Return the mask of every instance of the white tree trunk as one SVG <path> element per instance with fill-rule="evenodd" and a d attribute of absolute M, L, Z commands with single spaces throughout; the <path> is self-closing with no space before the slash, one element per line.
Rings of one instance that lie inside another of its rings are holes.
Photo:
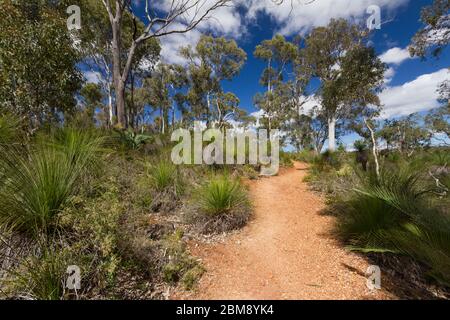
<path fill-rule="evenodd" d="M 328 119 L 328 131 L 329 147 L 329 151 L 333 152 L 336 151 L 336 140 L 335 136 L 336 128 L 336 120 L 333 116 L 332 118 Z"/>
<path fill-rule="evenodd" d="M 372 143 L 373 147 L 372 151 L 373 153 L 375 163 L 375 167 L 377 178 L 380 178 L 380 167 L 378 157 L 378 149 L 377 142 L 374 131 L 368 122 L 367 119 L 364 119 L 364 121 L 366 125 L 370 132 L 371 136 Z"/>

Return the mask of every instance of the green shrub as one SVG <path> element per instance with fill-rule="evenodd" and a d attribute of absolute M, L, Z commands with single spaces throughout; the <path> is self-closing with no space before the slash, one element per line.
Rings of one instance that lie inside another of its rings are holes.
<path fill-rule="evenodd" d="M 154 165 L 147 165 L 147 174 L 145 178 L 147 181 L 147 188 L 151 190 L 149 195 L 146 191 L 140 193 L 150 202 L 150 209 L 155 212 L 161 212 L 168 213 L 172 212 L 179 204 L 181 196 L 184 192 L 185 187 L 181 172 L 169 161 L 160 160 L 159 162 Z"/>
<path fill-rule="evenodd" d="M 367 150 L 368 147 L 366 142 L 363 140 L 356 140 L 354 143 L 354 147 L 358 152 L 362 152 L 366 150 Z"/>
<path fill-rule="evenodd" d="M 435 203 L 427 186 L 418 174 L 404 170 L 397 172 L 384 172 L 379 179 L 372 178 L 364 180 L 361 186 L 354 191 L 347 200 L 334 205 L 339 213 L 337 231 L 349 244 L 352 249 L 367 252 L 394 252 L 406 254 L 426 265 L 430 270 L 429 275 L 442 283 L 450 286 L 450 219 L 447 209 L 442 210 Z"/>
<path fill-rule="evenodd" d="M 0 118 L 0 148 L 5 148 L 12 144 L 16 143 L 20 141 L 21 133 L 20 128 L 19 130 L 21 124 L 20 120 L 16 117 L 9 115 L 2 115 Z"/>
<path fill-rule="evenodd" d="M 189 218 L 190 221 L 197 225 L 202 233 L 213 233 L 230 231 L 244 226 L 248 220 L 250 213 L 250 203 L 246 191 L 239 181 L 233 179 L 228 176 L 214 176 L 196 190 L 193 200 L 194 213 Z"/>
<path fill-rule="evenodd" d="M 33 234 L 54 226 L 54 218 L 70 201 L 71 197 L 75 195 L 81 186 L 82 180 L 90 171 L 95 163 L 100 159 L 100 152 L 101 140 L 88 133 L 78 132 L 68 128 L 68 131 L 62 131 L 52 139 L 50 143 L 40 141 L 28 151 L 16 148 L 7 152 L 1 151 L 0 171 L 4 178 L 0 181 L 0 224 L 6 225 L 11 228 Z"/>
<path fill-rule="evenodd" d="M 292 161 L 293 157 L 292 154 L 286 152 L 280 151 L 280 155 L 279 153 L 280 159 L 280 165 L 284 167 L 293 167 L 293 163 Z"/>
<path fill-rule="evenodd" d="M 116 130 L 116 137 L 119 142 L 120 143 L 128 149 L 137 150 L 139 149 L 146 143 L 153 138 L 152 137 L 148 135 L 136 133 L 134 131 L 130 130 L 124 131 L 120 130 Z"/>
<path fill-rule="evenodd" d="M 182 231 L 178 230 L 173 233 L 168 235 L 161 240 L 161 245 L 169 258 L 168 259 L 163 267 L 162 273 L 164 281 L 173 284 L 181 281 L 187 289 L 191 289 L 195 283 L 200 277 L 203 269 L 196 260 L 193 259 L 187 252 L 185 243 L 182 239 L 183 235 Z"/>
<path fill-rule="evenodd" d="M 313 150 L 304 149 L 295 155 L 295 158 L 296 160 L 308 163 L 313 163 L 315 160 L 317 156 L 317 153 Z"/>
<path fill-rule="evenodd" d="M 22 261 L 19 267 L 13 271 L 6 289 L 10 295 L 14 297 L 21 296 L 33 299 L 42 300 L 62 300 L 64 292 L 64 283 L 65 273 L 67 266 L 63 253 L 58 253 L 49 248 L 43 247 L 41 256 L 34 256 Z"/>
<path fill-rule="evenodd" d="M 226 176 L 219 176 L 210 180 L 199 190 L 200 198 L 198 199 L 201 211 L 206 215 L 215 216 L 227 213 L 246 206 L 248 201 L 246 193 L 239 182 Z"/>
<path fill-rule="evenodd" d="M 152 184 L 157 191 L 162 192 L 172 187 L 175 187 L 175 189 L 178 189 L 178 175 L 177 168 L 173 164 L 168 161 L 161 161 L 155 165 L 149 167 L 148 174 L 151 179 Z"/>

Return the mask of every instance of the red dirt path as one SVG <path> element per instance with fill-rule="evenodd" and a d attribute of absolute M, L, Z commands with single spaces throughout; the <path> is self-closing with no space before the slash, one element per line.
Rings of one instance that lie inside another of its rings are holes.
<path fill-rule="evenodd" d="M 302 180 L 306 174 L 306 166 L 297 162 L 294 168 L 281 170 L 279 176 L 263 179 L 250 183 L 250 193 L 254 208 L 254 216 L 250 223 L 241 231 L 227 238 L 224 243 L 214 244 L 195 243 L 190 245 L 192 254 L 202 260 L 207 271 L 194 292 L 181 294 L 183 299 L 248 299 L 252 300 L 285 299 L 385 299 L 396 298 L 384 291 L 370 291 L 366 286 L 365 273 L 369 264 L 361 257 L 344 249 L 330 234 L 334 218 L 320 213 L 325 208 L 324 201 L 318 195 L 311 192 Z"/>

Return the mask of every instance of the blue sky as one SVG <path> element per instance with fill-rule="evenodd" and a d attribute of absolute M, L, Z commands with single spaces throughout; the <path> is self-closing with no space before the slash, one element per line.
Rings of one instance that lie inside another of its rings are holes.
<path fill-rule="evenodd" d="M 213 18 L 203 23 L 195 30 L 183 35 L 172 35 L 161 39 L 163 60 L 173 63 L 184 63 L 177 51 L 182 46 L 195 44 L 203 32 L 235 39 L 242 48 L 247 52 L 248 60 L 238 76 L 231 81 L 224 81 L 223 86 L 226 91 L 232 91 L 240 98 L 241 106 L 250 113 L 257 111 L 253 104 L 253 98 L 256 93 L 265 91 L 259 84 L 259 77 L 265 66 L 263 62 L 252 57 L 255 47 L 263 40 L 272 38 L 276 33 L 280 33 L 290 39 L 297 35 L 305 35 L 314 27 L 327 24 L 331 18 L 345 18 L 364 25 L 369 15 L 365 10 L 371 5 L 378 5 L 381 9 L 382 25 L 380 30 L 374 30 L 371 40 L 377 52 L 390 68 L 386 76 L 386 87 L 380 98 L 385 107 L 384 117 L 388 118 L 401 116 L 416 112 L 424 112 L 438 106 L 435 89 L 440 82 L 450 78 L 446 68 L 450 67 L 450 58 L 449 49 L 445 50 L 439 59 L 429 59 L 425 61 L 410 58 L 406 51 L 412 37 L 422 25 L 419 20 L 421 8 L 432 3 L 432 0 L 318 0 L 306 6 L 304 0 L 293 0 L 293 8 L 288 3 L 277 7 L 272 0 L 234 0 L 236 5 L 214 12 Z M 144 0 L 134 0 L 135 11 L 143 16 Z M 349 145 L 356 137 L 351 135 L 343 140 Z M 168 0 L 158 0 L 157 2 L 162 9 Z"/>

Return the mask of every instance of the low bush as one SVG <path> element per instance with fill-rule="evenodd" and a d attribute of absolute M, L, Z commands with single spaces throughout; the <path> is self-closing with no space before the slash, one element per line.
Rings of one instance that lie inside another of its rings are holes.
<path fill-rule="evenodd" d="M 150 141 L 152 137 L 148 135 L 144 134 L 136 133 L 134 131 L 130 130 L 122 131 L 124 130 L 116 130 L 116 139 L 120 145 L 127 149 L 135 150 L 139 149 L 149 141 Z"/>
<path fill-rule="evenodd" d="M 422 176 L 405 169 L 398 172 L 384 172 L 379 179 L 373 178 L 365 178 L 346 200 L 334 204 L 339 216 L 337 227 L 338 234 L 348 243 L 351 249 L 366 252 L 392 252 L 408 255 L 427 266 L 429 270 L 428 274 L 441 283 L 450 286 L 450 219 L 448 207 L 437 206 L 427 183 L 423 182 Z"/>
<path fill-rule="evenodd" d="M 55 216 L 69 204 L 71 199 L 82 186 L 83 178 L 90 175 L 101 157 L 102 139 L 88 133 L 67 129 L 50 138 L 50 143 L 40 141 L 33 145 L 30 151 L 21 148 L 17 148 L 1 151 L 0 170 L 3 177 L 0 183 L 0 224 L 31 234 L 39 233 L 55 226 Z"/>
<path fill-rule="evenodd" d="M 151 209 L 155 212 L 171 212 L 176 208 L 181 197 L 185 189 L 184 180 L 181 173 L 178 168 L 173 165 L 170 161 L 162 160 L 153 165 L 147 164 L 146 177 L 144 180 L 149 182 L 148 187 L 152 189 L 151 196 Z"/>
<path fill-rule="evenodd" d="M 246 191 L 239 181 L 225 175 L 223 176 L 215 176 L 210 179 L 204 184 L 196 190 L 193 201 L 194 211 L 190 218 L 200 229 L 201 233 L 218 233 L 233 230 L 241 227 L 245 225 L 249 218 L 250 212 L 250 203 Z"/>
<path fill-rule="evenodd" d="M 317 156 L 317 153 L 313 150 L 312 150 L 305 149 L 295 154 L 294 157 L 295 160 L 308 163 L 312 163 L 316 160 Z"/>

